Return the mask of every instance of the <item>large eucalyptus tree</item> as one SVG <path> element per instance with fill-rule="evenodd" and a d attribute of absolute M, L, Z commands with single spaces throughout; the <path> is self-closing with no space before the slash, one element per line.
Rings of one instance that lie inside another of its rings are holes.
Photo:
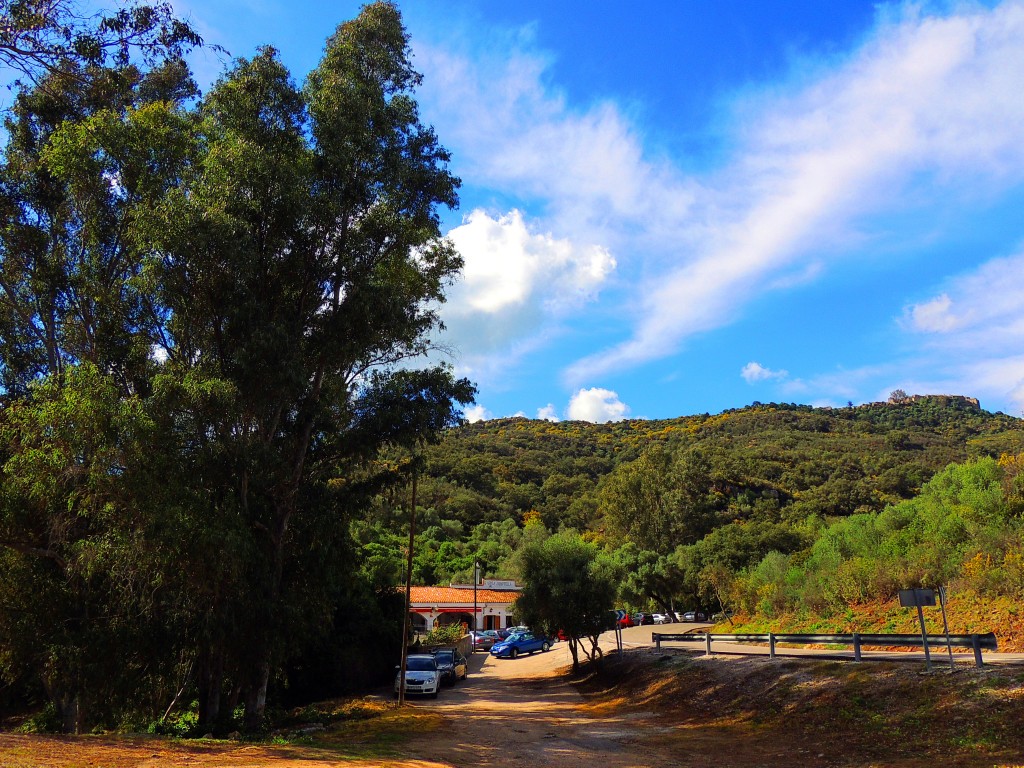
<path fill-rule="evenodd" d="M 10 419 L 4 472 L 28 466 L 24 487 L 6 494 L 1 542 L 17 563 L 46 556 L 48 536 L 58 528 L 76 554 L 82 541 L 108 541 L 106 565 L 88 572 L 113 591 L 145 581 L 150 591 L 138 607 L 164 636 L 161 648 L 195 670 L 203 725 L 214 727 L 225 710 L 243 702 L 250 727 L 261 721 L 273 672 L 330 621 L 333 592 L 354 572 L 348 521 L 387 476 L 372 472 L 370 460 L 384 444 L 413 446 L 457 419 L 456 404 L 471 401 L 473 386 L 439 366 L 416 367 L 439 323 L 437 308 L 462 261 L 440 232 L 439 207 L 456 205 L 458 181 L 448 170 L 448 154 L 420 119 L 413 93 L 421 78 L 410 66 L 407 35 L 394 5 L 379 1 L 336 29 L 317 68 L 300 90 L 271 47 L 235 63 L 205 98 L 192 105 L 186 70 L 173 61 L 123 85 L 126 97 L 81 106 L 70 92 L 53 108 L 54 90 L 38 88 L 24 95 L 23 150 L 9 156 L 1 250 L 0 373 L 17 409 L 36 407 L 34 415 Z M 104 494 L 86 494 L 70 480 L 84 457 L 71 447 L 43 465 L 26 465 L 24 455 L 44 456 L 60 430 L 37 409 L 41 402 L 61 402 L 72 384 L 107 393 L 96 426 Z M 35 538 L 21 535 L 35 470 L 52 478 L 48 500 L 37 498 Z M 64 109 L 44 135 L 34 134 L 46 109 Z M 120 71 L 109 71 L 94 83 L 122 83 Z M 146 553 L 139 568 L 128 567 L 134 548 Z M 53 525 L 67 509 L 78 527 Z"/>

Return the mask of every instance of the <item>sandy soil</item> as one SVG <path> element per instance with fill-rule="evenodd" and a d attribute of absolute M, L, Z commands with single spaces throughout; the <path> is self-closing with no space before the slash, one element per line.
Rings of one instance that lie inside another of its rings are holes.
<path fill-rule="evenodd" d="M 446 726 L 442 731 L 412 740 L 405 749 L 420 758 L 458 766 L 486 768 L 516 764 L 542 764 L 546 766 L 601 766 L 605 768 L 678 765 L 678 761 L 661 755 L 647 741 L 655 727 L 646 727 L 644 715 L 635 713 L 619 716 L 586 713 L 581 696 L 562 673 L 572 665 L 567 643 L 557 643 L 551 651 L 511 659 L 497 659 L 479 652 L 471 660 L 469 678 L 444 691 L 434 706 L 445 716 Z"/>
<path fill-rule="evenodd" d="M 721 757 L 712 759 L 710 755 L 732 747 L 722 743 L 723 738 L 732 744 L 736 734 L 719 731 L 693 736 L 690 748 L 680 749 L 677 729 L 661 720 L 655 711 L 588 706 L 567 675 L 572 662 L 567 643 L 558 643 L 548 653 L 537 653 L 514 660 L 494 658 L 479 652 L 473 656 L 470 678 L 445 691 L 433 706 L 445 716 L 447 727 L 440 732 L 411 740 L 405 750 L 416 757 L 461 768 L 540 764 L 549 767 L 595 766 L 613 768 L 725 765 Z M 651 627 L 634 627 L 623 631 L 623 648 L 650 646 Z M 602 637 L 602 647 L 606 653 L 615 651 L 614 634 Z M 671 631 L 684 631 L 689 625 L 675 625 Z"/>

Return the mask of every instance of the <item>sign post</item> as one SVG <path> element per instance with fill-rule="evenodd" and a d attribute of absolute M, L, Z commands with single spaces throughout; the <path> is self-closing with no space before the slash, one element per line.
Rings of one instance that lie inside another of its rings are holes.
<path fill-rule="evenodd" d="M 618 653 L 621 655 L 623 647 L 622 638 L 622 626 L 621 621 L 626 615 L 626 611 L 617 608 L 614 612 L 616 615 L 614 627 L 617 649 Z"/>
<path fill-rule="evenodd" d="M 926 588 L 899 590 L 899 598 L 901 607 L 916 607 L 920 625 L 926 665 L 926 670 L 931 672 L 930 653 L 926 630 L 923 617 L 922 606 L 936 606 L 935 590 Z"/>
<path fill-rule="evenodd" d="M 946 601 L 946 587 L 943 586 L 938 589 L 939 602 L 941 606 L 944 632 L 946 637 L 948 654 L 949 654 L 950 669 L 951 673 L 955 671 L 954 663 L 946 613 L 945 607 Z"/>

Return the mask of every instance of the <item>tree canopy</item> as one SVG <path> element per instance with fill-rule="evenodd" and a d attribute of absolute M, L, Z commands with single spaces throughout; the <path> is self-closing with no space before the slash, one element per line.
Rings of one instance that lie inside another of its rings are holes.
<path fill-rule="evenodd" d="M 598 548 L 572 533 L 562 533 L 525 546 L 521 554 L 524 586 L 514 608 L 521 620 L 531 627 L 552 634 L 561 631 L 566 637 L 573 660 L 573 671 L 579 671 L 581 650 L 590 659 L 599 657 L 598 636 L 610 626 L 616 592 L 611 567 L 600 558 Z"/>
<path fill-rule="evenodd" d="M 110 663 L 154 673 L 167 684 L 187 671 L 198 687 L 200 722 L 211 729 L 240 701 L 250 728 L 260 725 L 272 679 L 305 647 L 331 629 L 333 609 L 348 591 L 358 558 L 348 523 L 376 491 L 403 478 L 374 462 L 381 448 L 421 445 L 458 420 L 458 406 L 472 401 L 473 387 L 441 366 L 416 367 L 438 323 L 437 307 L 462 260 L 440 233 L 438 208 L 456 206 L 458 181 L 447 169 L 448 154 L 418 116 L 406 34 L 395 6 L 379 1 L 336 29 L 319 64 L 300 89 L 270 47 L 235 63 L 200 101 L 173 45 L 148 69 L 120 56 L 97 63 L 90 48 L 69 63 L 81 77 L 72 82 L 63 63 L 90 33 L 99 49 L 184 33 L 161 5 L 149 16 L 110 17 L 81 32 L 57 3 L 30 33 L 57 46 L 58 66 L 41 59 L 39 82 L 20 91 L 8 123 L 9 138 L 0 180 L 0 374 L 5 391 L 0 575 L 15 607 L 31 590 L 53 590 L 51 609 L 32 618 L 40 652 L 4 653 L 10 675 L 40 674 L 67 730 L 76 730 L 114 697 L 90 651 L 107 647 Z M 119 630 L 145 634 L 119 645 Z M 20 637 L 28 628 L 6 613 Z"/>

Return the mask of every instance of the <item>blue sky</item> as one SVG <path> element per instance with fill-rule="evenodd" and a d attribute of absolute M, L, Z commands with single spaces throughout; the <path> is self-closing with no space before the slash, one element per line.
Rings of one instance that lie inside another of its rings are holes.
<path fill-rule="evenodd" d="M 1021 416 L 1024 394 L 1024 3 L 900 3 L 702 0 L 640 3 L 461 0 L 400 1 L 417 67 L 425 77 L 419 96 L 422 118 L 435 126 L 463 182 L 460 210 L 445 216 L 445 228 L 466 259 L 466 269 L 443 311 L 448 330 L 440 339 L 457 371 L 479 384 L 478 403 L 467 413 L 472 419 L 519 415 L 556 419 L 664 418 L 771 401 L 840 405 L 885 399 L 889 392 L 966 394 L 980 398 L 983 407 Z M 207 41 L 246 57 L 260 44 L 273 44 L 301 83 L 336 25 L 358 13 L 360 3 L 265 0 L 175 0 L 175 7 L 201 30 Z M 223 62 L 206 53 L 194 62 L 204 86 L 220 72 Z"/>

